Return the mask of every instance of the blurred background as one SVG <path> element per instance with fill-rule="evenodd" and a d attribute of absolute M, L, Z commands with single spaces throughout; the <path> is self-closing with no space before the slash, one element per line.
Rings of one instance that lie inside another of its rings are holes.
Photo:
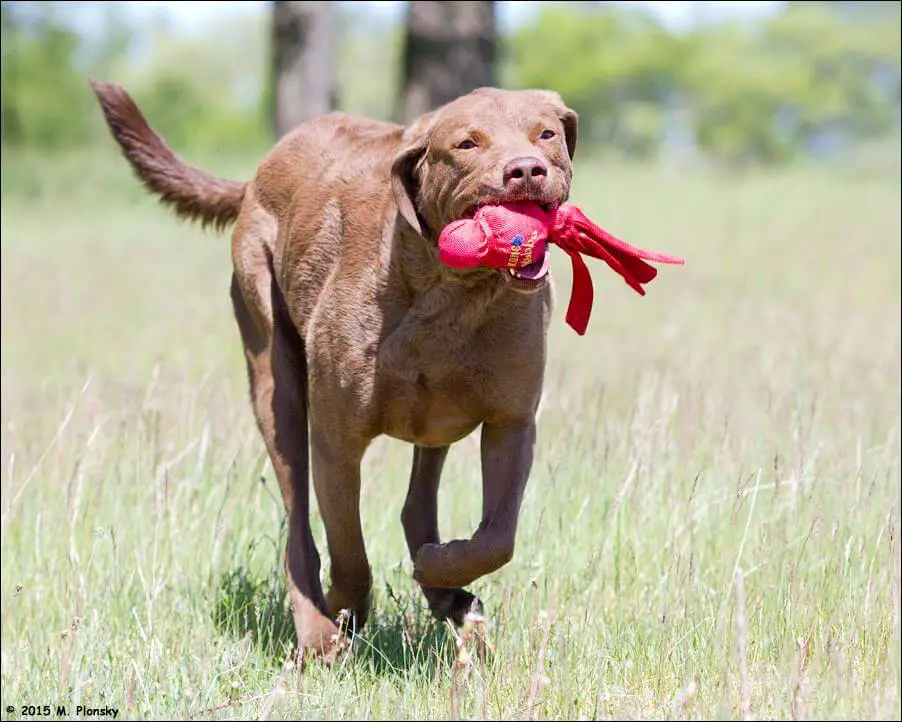
<path fill-rule="evenodd" d="M 563 253 L 552 260 L 556 292 L 536 458 L 522 510 L 516 559 L 476 587 L 493 609 L 498 664 L 484 697 L 493 705 L 462 716 L 509 719 L 522 717 L 542 609 L 559 610 L 540 709 L 545 719 L 672 718 L 691 675 L 700 691 L 688 718 L 893 719 L 900 718 L 899 563 L 902 413 L 902 221 L 900 207 L 900 2 L 2 2 L 2 264 L 2 416 L 0 420 L 2 685 L 4 700 L 125 704 L 124 717 L 195 718 L 239 694 L 252 700 L 231 710 L 247 719 L 264 718 L 278 657 L 293 639 L 277 545 L 285 515 L 248 401 L 246 371 L 228 293 L 231 270 L 228 238 L 179 221 L 138 184 L 106 128 L 86 76 L 124 85 L 176 154 L 218 176 L 248 180 L 276 138 L 305 117 L 332 109 L 403 122 L 478 85 L 551 88 L 581 115 L 571 199 L 600 225 L 637 246 L 686 258 L 686 266 L 665 268 L 641 298 L 600 262 L 590 264 L 597 295 L 588 334 L 579 338 L 563 323 L 572 272 Z M 407 609 L 423 609 L 398 521 L 410 468 L 410 447 L 382 437 L 366 452 L 361 505 L 379 612 L 367 630 L 376 659 L 404 667 Z M 445 714 L 449 689 L 430 681 L 437 668 L 427 646 L 410 676 L 361 678 L 305 676 L 300 705 L 323 705 L 313 716 L 426 719 Z M 442 536 L 467 536 L 479 522 L 478 432 L 453 446 L 439 494 Z M 729 610 L 739 563 L 745 568 L 752 714 L 739 709 Z M 265 641 L 247 652 L 245 632 Z M 314 513 L 314 533 L 323 551 L 324 533 Z M 234 615 L 213 616 L 214 601 Z"/>
<path fill-rule="evenodd" d="M 711 162 L 736 165 L 788 163 L 806 157 L 844 159 L 868 146 L 876 157 L 898 152 L 900 93 L 900 6 L 899 2 L 309 2 L 4 2 L 2 8 L 2 140 L 4 154 L 20 148 L 62 151 L 106 141 L 105 131 L 84 77 L 89 73 L 127 86 L 167 142 L 185 152 L 197 149 L 220 152 L 262 147 L 304 117 L 334 109 L 400 122 L 480 85 L 555 88 L 581 114 L 581 153 L 615 154 L 643 161 Z"/>

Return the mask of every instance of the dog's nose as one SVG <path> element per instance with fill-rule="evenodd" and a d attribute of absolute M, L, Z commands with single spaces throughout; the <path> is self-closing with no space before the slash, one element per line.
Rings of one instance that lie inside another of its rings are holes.
<path fill-rule="evenodd" d="M 503 173 L 503 183 L 505 188 L 509 190 L 526 187 L 527 185 L 540 183 L 547 177 L 548 169 L 544 162 L 538 158 L 529 156 L 512 159 L 505 167 Z"/>

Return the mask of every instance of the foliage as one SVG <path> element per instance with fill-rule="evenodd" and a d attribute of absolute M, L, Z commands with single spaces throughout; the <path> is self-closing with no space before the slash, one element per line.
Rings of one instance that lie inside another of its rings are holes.
<path fill-rule="evenodd" d="M 2 28 L 2 109 L 2 139 L 4 143 L 38 145 L 53 149 L 83 142 L 89 133 L 88 95 L 79 91 L 78 84 L 83 82 L 74 66 L 74 58 L 78 45 L 78 37 L 46 9 L 38 14 L 20 18 L 13 9 L 4 4 L 0 8 Z"/>
<path fill-rule="evenodd" d="M 503 35 L 501 78 L 505 86 L 553 87 L 580 113 L 583 148 L 603 148 L 636 158 L 696 151 L 729 163 L 784 162 L 805 154 L 829 151 L 899 131 L 900 69 L 899 3 L 792 3 L 775 16 L 743 25 L 714 22 L 700 15 L 696 24 L 678 31 L 667 28 L 652 16 L 617 3 L 543 3 L 527 21 Z M 266 10 L 242 19 L 218 19 L 198 33 L 177 32 L 160 22 L 139 25 L 119 5 L 106 4 L 93 33 L 86 31 L 76 8 L 65 3 L 12 3 L 3 3 L 2 136 L 4 147 L 67 148 L 91 143 L 106 133 L 85 79 L 90 72 L 125 84 L 165 138 L 177 148 L 217 151 L 268 144 L 269 19 Z M 338 5 L 337 98 L 340 110 L 390 120 L 400 86 L 401 24 Z"/>
<path fill-rule="evenodd" d="M 338 107 L 348 113 L 383 120 L 392 120 L 402 81 L 402 43 L 404 28 L 403 23 L 393 23 L 353 12 L 338 3 L 336 10 L 340 15 L 341 38 L 338 47 L 337 78 Z"/>
<path fill-rule="evenodd" d="M 106 133 L 86 79 L 91 73 L 126 86 L 156 128 L 173 146 L 212 150 L 244 147 L 263 140 L 265 123 L 264 107 L 260 100 L 265 77 L 265 15 L 248 22 L 214 21 L 202 37 L 179 35 L 160 21 L 142 29 L 129 24 L 129 16 L 111 4 L 100 17 L 101 29 L 92 35 L 76 32 L 73 11 L 50 3 L 36 11 L 27 3 L 3 3 L 3 145 L 57 148 L 81 146 Z M 245 53 L 234 53 L 234 47 L 243 47 Z"/>
<path fill-rule="evenodd" d="M 891 132 L 898 118 L 900 70 L 898 4 L 879 13 L 849 16 L 823 4 L 794 5 L 770 19 L 752 25 L 702 24 L 682 33 L 670 32 L 649 16 L 620 9 L 578 8 L 548 5 L 539 12 L 534 21 L 514 32 L 507 42 L 512 85 L 556 88 L 583 117 L 592 119 L 586 128 L 587 140 L 614 146 L 632 155 L 650 156 L 668 141 L 668 131 L 680 130 L 713 156 L 734 161 L 782 161 L 807 150 L 828 132 L 855 139 Z"/>
<path fill-rule="evenodd" d="M 197 38 L 179 36 L 167 28 L 160 28 L 153 34 L 150 54 L 155 60 L 148 68 L 124 63 L 113 79 L 125 86 L 156 128 L 174 147 L 206 150 L 227 150 L 261 144 L 267 135 L 266 107 L 260 101 L 268 68 L 263 60 L 267 40 L 265 16 L 251 22 L 216 22 L 204 36 Z M 244 47 L 245 53 L 226 52 L 227 48 Z"/>

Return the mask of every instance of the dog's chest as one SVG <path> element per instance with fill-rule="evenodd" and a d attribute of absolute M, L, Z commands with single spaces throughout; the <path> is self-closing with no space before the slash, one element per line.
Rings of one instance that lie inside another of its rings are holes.
<path fill-rule="evenodd" d="M 336 386 L 335 393 L 317 394 L 333 408 L 327 413 L 338 413 L 361 424 L 368 436 L 386 435 L 423 446 L 444 446 L 463 438 L 484 422 L 524 421 L 533 415 L 540 395 L 545 356 L 546 299 L 533 297 L 487 295 L 482 304 L 452 287 L 421 295 L 414 303 L 372 305 L 373 314 L 366 317 L 336 310 L 349 304 L 328 304 L 312 326 L 307 340 L 311 379 L 321 391 Z"/>
<path fill-rule="evenodd" d="M 544 365 L 543 348 L 531 349 L 528 344 L 514 344 L 503 353 L 498 349 L 486 349 L 476 342 L 472 346 L 444 354 L 406 354 L 407 365 L 378 375 L 379 432 L 409 442 L 427 446 L 439 446 L 452 443 L 468 435 L 482 422 L 504 419 L 523 419 L 533 415 L 541 390 L 541 377 Z"/>
<path fill-rule="evenodd" d="M 479 372 L 467 363 L 458 368 L 437 373 L 424 366 L 421 370 L 412 370 L 405 376 L 391 375 L 380 379 L 380 406 L 379 432 L 408 442 L 426 446 L 440 446 L 452 443 L 466 436 L 484 420 L 486 408 L 493 405 L 488 388 L 483 384 L 490 374 Z"/>

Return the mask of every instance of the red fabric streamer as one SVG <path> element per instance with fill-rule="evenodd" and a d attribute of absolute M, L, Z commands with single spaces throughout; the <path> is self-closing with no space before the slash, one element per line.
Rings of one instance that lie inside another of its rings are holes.
<path fill-rule="evenodd" d="M 547 212 L 537 205 L 529 202 L 515 202 L 496 206 L 484 206 L 478 209 L 473 218 L 454 221 L 444 228 L 439 239 L 439 257 L 442 262 L 452 267 L 467 268 L 481 265 L 499 269 L 513 269 L 523 278 L 538 280 L 547 273 L 548 263 L 545 253 L 545 243 L 555 243 L 570 256 L 574 282 L 565 321 L 580 335 L 584 335 L 588 324 L 594 297 L 591 275 L 582 254 L 602 260 L 623 277 L 627 284 L 640 294 L 646 295 L 643 286 L 655 278 L 658 271 L 646 261 L 682 265 L 684 261 L 674 257 L 633 247 L 598 227 L 575 205 L 565 205 Z"/>

